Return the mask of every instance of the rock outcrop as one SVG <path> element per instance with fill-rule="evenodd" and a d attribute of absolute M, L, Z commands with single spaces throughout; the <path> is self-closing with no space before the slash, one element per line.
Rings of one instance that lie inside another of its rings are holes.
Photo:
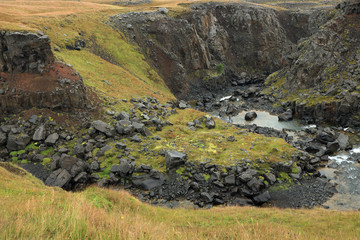
<path fill-rule="evenodd" d="M 209 3 L 192 5 L 190 12 L 174 18 L 160 12 L 147 12 L 120 14 L 111 17 L 110 22 L 113 26 L 125 32 L 128 39 L 137 43 L 151 62 L 159 71 L 169 87 L 178 98 L 195 98 L 200 94 L 212 93 L 234 82 L 240 82 L 247 75 L 256 78 L 280 69 L 288 63 L 288 55 L 296 49 L 296 43 L 300 38 L 307 37 L 327 18 L 327 14 L 299 13 L 292 13 L 288 11 L 277 11 L 273 9 L 249 4 L 236 4 Z"/>
<path fill-rule="evenodd" d="M 360 24 L 359 4 L 353 3 L 345 3 L 338 6 L 340 10 L 335 14 L 334 18 L 326 23 L 315 33 L 310 37 L 299 44 L 297 51 L 293 53 L 293 59 L 286 67 L 268 77 L 267 81 L 270 86 L 268 92 L 273 94 L 279 100 L 287 100 L 293 110 L 296 117 L 305 119 L 310 122 L 318 122 L 325 121 L 339 124 L 343 126 L 352 125 L 360 125 L 358 118 L 360 95 L 358 91 L 360 80 Z"/>
<path fill-rule="evenodd" d="M 69 65 L 63 64 L 55 61 L 50 45 L 50 41 L 47 36 L 30 33 L 8 32 L 0 32 L 0 113 L 16 113 L 24 109 L 28 109 L 33 107 L 68 110 L 74 108 L 84 108 L 87 99 L 86 91 L 80 75 Z"/>

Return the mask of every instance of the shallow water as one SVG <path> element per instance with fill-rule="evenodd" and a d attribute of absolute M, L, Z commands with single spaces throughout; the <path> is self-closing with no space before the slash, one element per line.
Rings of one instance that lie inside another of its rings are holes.
<path fill-rule="evenodd" d="M 337 185 L 336 190 L 337 188 L 338 193 L 334 195 L 331 199 L 324 204 L 324 205 L 329 207 L 330 209 L 345 210 L 359 210 L 360 208 L 360 164 L 357 163 L 360 153 L 360 147 L 356 147 L 347 153 L 343 153 L 333 156 L 329 157 L 329 163 L 327 168 L 320 169 L 320 173 L 326 176 L 329 172 L 333 172 L 335 176 L 331 178 Z"/>
<path fill-rule="evenodd" d="M 279 130 L 287 129 L 296 130 L 302 129 L 304 128 L 298 121 L 294 120 L 285 122 L 283 121 L 278 121 L 278 116 L 274 115 L 271 115 L 270 113 L 263 111 L 253 111 L 257 113 L 257 118 L 256 118 L 252 121 L 246 121 L 245 118 L 246 113 L 251 112 L 249 111 L 242 111 L 244 112 L 240 112 L 237 116 L 225 118 L 224 120 L 230 122 L 234 124 L 248 125 L 255 124 L 258 126 L 262 127 L 266 127 L 273 128 Z"/>

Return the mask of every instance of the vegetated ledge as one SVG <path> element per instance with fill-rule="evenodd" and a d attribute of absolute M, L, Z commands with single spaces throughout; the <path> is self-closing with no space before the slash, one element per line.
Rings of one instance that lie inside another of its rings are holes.
<path fill-rule="evenodd" d="M 0 36 L 0 112 L 5 113 L 17 113 L 24 109 L 29 109 L 33 107 L 63 110 L 72 110 L 86 107 L 87 101 L 86 89 L 80 75 L 69 65 L 55 61 L 53 54 L 51 50 L 49 38 L 41 33 L 37 34 L 31 33 L 9 32 L 1 31 Z"/>

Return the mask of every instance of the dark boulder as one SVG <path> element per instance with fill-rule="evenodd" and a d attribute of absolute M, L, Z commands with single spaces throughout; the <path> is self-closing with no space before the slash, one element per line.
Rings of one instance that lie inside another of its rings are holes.
<path fill-rule="evenodd" d="M 45 143 L 48 145 L 53 145 L 57 142 L 59 138 L 59 134 L 55 133 L 51 134 L 46 138 Z"/>
<path fill-rule="evenodd" d="M 127 113 L 123 111 L 121 113 L 117 114 L 115 118 L 118 120 L 125 120 L 129 121 L 130 119 L 130 115 Z"/>
<path fill-rule="evenodd" d="M 85 154 L 85 149 L 83 145 L 81 144 L 77 144 L 73 147 L 72 154 L 77 156 L 79 158 L 84 158 Z"/>
<path fill-rule="evenodd" d="M 69 155 L 63 154 L 62 155 L 59 161 L 59 167 L 63 169 L 65 169 L 69 171 L 70 171 L 72 167 L 77 161 L 77 159 L 76 158 Z"/>
<path fill-rule="evenodd" d="M 159 187 L 163 185 L 165 180 L 165 177 L 157 171 L 155 170 L 150 170 L 152 171 L 148 174 L 137 176 L 133 176 L 132 178 L 132 182 L 134 186 L 138 188 L 143 190 L 148 191 L 155 188 Z"/>
<path fill-rule="evenodd" d="M 108 124 L 100 120 L 96 120 L 91 123 L 91 126 L 95 129 L 109 137 L 113 137 L 115 133 L 115 128 Z"/>
<path fill-rule="evenodd" d="M 22 150 L 23 149 L 28 145 L 31 139 L 27 134 L 22 133 L 18 134 L 14 134 L 10 133 L 7 140 L 7 149 L 10 151 Z"/>
<path fill-rule="evenodd" d="M 320 142 L 326 144 L 329 142 L 331 142 L 335 141 L 335 138 L 333 134 L 325 132 L 326 131 L 321 131 L 317 133 L 316 139 Z"/>
<path fill-rule="evenodd" d="M 53 186 L 62 187 L 66 186 L 70 181 L 71 179 L 71 174 L 65 169 L 61 169 L 61 168 L 51 173 L 49 177 L 46 179 L 45 184 L 49 186 Z"/>
<path fill-rule="evenodd" d="M 173 150 L 169 150 L 165 152 L 165 158 L 167 171 L 178 167 L 182 165 L 184 165 L 187 160 L 187 156 L 185 153 L 179 152 Z"/>
<path fill-rule="evenodd" d="M 116 126 L 116 130 L 119 134 L 124 135 L 132 135 L 134 133 L 135 129 L 134 127 L 129 120 L 121 120 L 117 122 Z"/>
<path fill-rule="evenodd" d="M 289 121 L 293 120 L 293 113 L 291 109 L 288 109 L 287 111 L 279 115 L 278 118 L 279 121 Z"/>
<path fill-rule="evenodd" d="M 4 145 L 7 141 L 7 136 L 5 132 L 4 134 L 1 130 L 0 132 L 0 146 Z"/>
<path fill-rule="evenodd" d="M 120 161 L 119 165 L 114 165 L 112 166 L 110 171 L 117 175 L 121 177 L 125 177 L 133 172 L 134 168 L 132 164 L 131 164 L 125 159 L 120 159 Z"/>
<path fill-rule="evenodd" d="M 224 183 L 228 185 L 235 185 L 235 175 L 233 174 L 229 174 L 231 175 L 226 176 L 224 180 Z"/>
<path fill-rule="evenodd" d="M 340 148 L 340 144 L 337 142 L 330 142 L 326 144 L 328 145 L 327 146 L 325 154 L 332 154 L 339 150 Z"/>
<path fill-rule="evenodd" d="M 252 121 L 257 117 L 257 113 L 253 111 L 251 112 L 246 113 L 245 118 L 246 121 Z"/>
<path fill-rule="evenodd" d="M 213 198 L 209 193 L 205 192 L 201 192 L 200 195 L 203 201 L 208 202 L 206 203 L 211 203 L 213 200 Z"/>
<path fill-rule="evenodd" d="M 239 176 L 240 180 L 244 182 L 249 182 L 252 178 L 258 174 L 258 172 L 256 170 L 252 169 L 248 169 Z"/>
<path fill-rule="evenodd" d="M 264 191 L 266 192 L 259 194 L 261 195 L 256 196 L 253 198 L 254 202 L 258 205 L 261 205 L 267 202 L 271 199 L 271 197 L 268 191 Z"/>

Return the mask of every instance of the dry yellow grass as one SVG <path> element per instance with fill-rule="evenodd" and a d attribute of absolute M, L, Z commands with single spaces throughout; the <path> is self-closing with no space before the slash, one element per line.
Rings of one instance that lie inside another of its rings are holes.
<path fill-rule="evenodd" d="M 13 167 L 6 166 L 18 174 L 12 173 L 0 167 L 0 232 L 0 239 L 261 239 L 360 239 L 360 212 L 338 212 L 319 209 L 311 210 L 283 210 L 272 208 L 231 207 L 220 207 L 207 210 L 165 209 L 144 204 L 140 202 L 124 191 L 117 191 L 92 187 L 83 192 L 77 193 L 66 192 L 58 188 L 45 187 L 43 183 L 28 174 L 20 172 Z"/>

